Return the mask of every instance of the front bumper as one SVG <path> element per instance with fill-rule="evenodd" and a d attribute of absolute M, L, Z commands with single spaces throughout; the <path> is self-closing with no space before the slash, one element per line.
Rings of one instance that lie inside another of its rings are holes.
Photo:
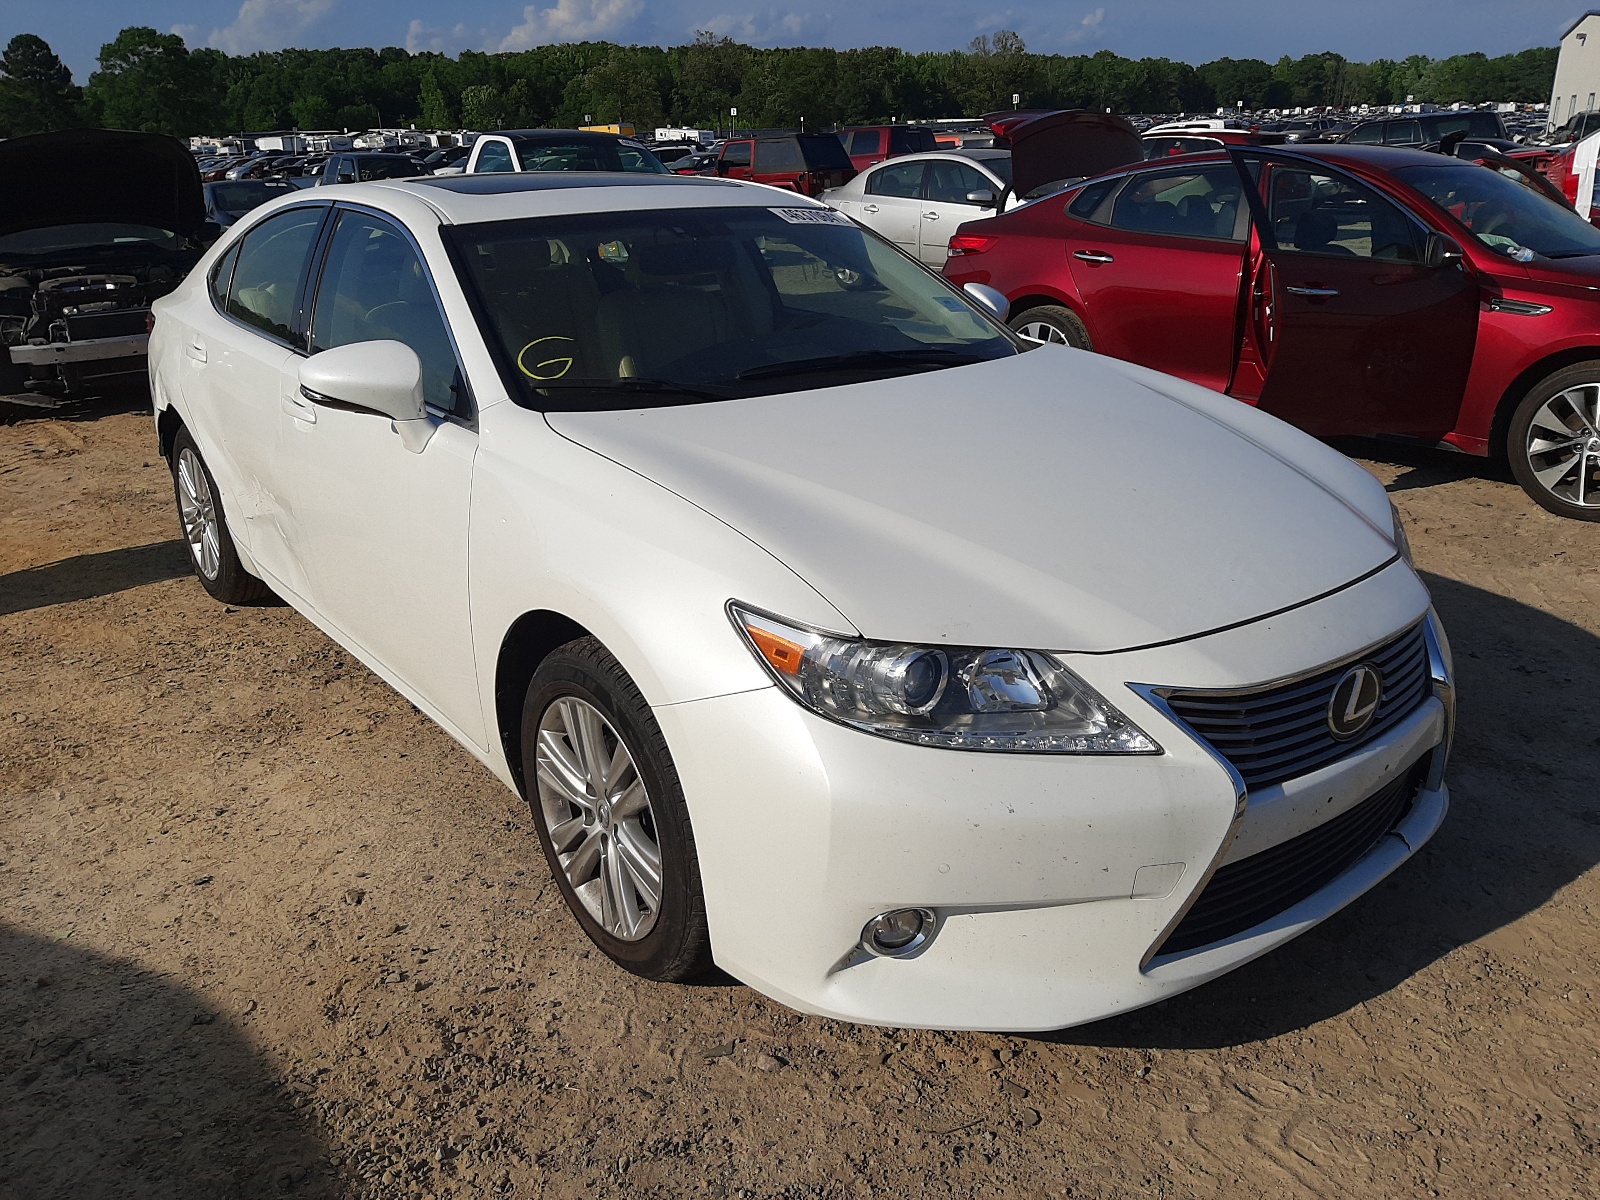
<path fill-rule="evenodd" d="M 9 347 L 12 362 L 19 365 L 45 367 L 86 362 L 100 362 L 117 359 L 142 359 L 147 355 L 148 334 L 137 334 L 59 343 L 21 344 Z"/>
<path fill-rule="evenodd" d="M 1410 569 L 1398 564 L 1362 583 L 1300 610 L 1178 645 L 1119 654 L 1063 656 L 1069 665 L 1154 737 L 1166 752 L 1152 757 L 1011 755 L 929 749 L 872 737 L 818 718 L 775 688 L 657 708 L 691 808 L 716 960 L 724 969 L 794 1008 L 859 1022 L 914 1027 L 1038 1030 L 1083 1023 L 1154 1002 L 1207 981 L 1289 940 L 1367 891 L 1420 847 L 1442 820 L 1449 798 L 1439 770 L 1429 775 L 1400 826 L 1323 889 L 1233 938 L 1183 954 L 1152 957 L 1212 873 L 1239 848 L 1272 846 L 1358 804 L 1429 754 L 1442 767 L 1449 720 L 1446 702 L 1433 695 L 1399 724 L 1338 763 L 1247 798 L 1226 763 L 1128 686 L 1136 680 L 1176 687 L 1237 687 L 1330 662 L 1389 637 L 1427 612 L 1427 595 Z M 875 914 L 897 907 L 927 907 L 939 916 L 935 937 L 913 957 L 880 959 L 855 950 L 862 926 Z"/>

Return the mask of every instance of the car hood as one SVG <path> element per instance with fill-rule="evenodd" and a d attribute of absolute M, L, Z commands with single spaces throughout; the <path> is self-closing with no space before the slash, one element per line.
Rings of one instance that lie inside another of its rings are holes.
<path fill-rule="evenodd" d="M 0 191 L 0 237 L 32 229 L 84 223 L 122 223 L 156 227 L 194 238 L 206 218 L 200 177 L 193 156 L 179 141 L 163 135 L 128 131 L 83 129 L 33 135 L 0 141 L 0 178 L 8 181 Z"/>
<path fill-rule="evenodd" d="M 1047 183 L 1093 176 L 1143 159 L 1144 144 L 1134 127 L 1123 117 L 1087 110 L 995 112 L 981 118 L 996 133 L 995 147 L 1012 150 L 1012 189 L 1017 196 L 1024 196 Z"/>
<path fill-rule="evenodd" d="M 1068 651 L 1110 651 L 1181 639 L 1283 610 L 1339 588 L 1394 559 L 1382 487 L 1359 467 L 1280 422 L 1211 392 L 1089 353 L 1043 348 L 996 362 L 822 390 L 670 408 L 547 414 L 554 430 L 677 493 L 756 542 L 799 574 L 870 638 L 953 645 L 990 644 Z"/>

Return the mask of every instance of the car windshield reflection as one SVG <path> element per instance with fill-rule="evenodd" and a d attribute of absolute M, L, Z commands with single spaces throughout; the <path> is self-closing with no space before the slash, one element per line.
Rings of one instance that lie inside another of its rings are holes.
<path fill-rule="evenodd" d="M 1575 257 L 1600 253 L 1600 232 L 1574 211 L 1497 172 L 1472 164 L 1400 167 L 1392 173 L 1450 214 L 1482 244 L 1510 258 L 1526 260 L 1529 252 L 1548 258 Z"/>
<path fill-rule="evenodd" d="M 482 325 L 525 404 L 541 409 L 637 407 L 764 394 L 967 364 L 1019 352 L 1009 334 L 948 285 L 878 238 L 831 211 L 813 208 L 721 208 L 608 213 L 461 226 L 448 232 Z"/>

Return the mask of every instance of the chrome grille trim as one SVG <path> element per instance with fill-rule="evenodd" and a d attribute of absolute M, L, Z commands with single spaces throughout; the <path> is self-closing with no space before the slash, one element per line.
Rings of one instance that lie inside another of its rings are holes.
<path fill-rule="evenodd" d="M 1429 648 L 1422 621 L 1367 651 L 1290 679 L 1246 689 L 1218 690 L 1152 689 L 1175 720 L 1235 768 L 1249 789 L 1257 790 L 1298 777 L 1333 762 L 1396 726 L 1418 708 L 1433 691 Z M 1356 738 L 1340 741 L 1334 737 L 1326 722 L 1326 707 L 1344 671 L 1358 663 L 1370 663 L 1381 673 L 1384 697 L 1370 725 Z"/>

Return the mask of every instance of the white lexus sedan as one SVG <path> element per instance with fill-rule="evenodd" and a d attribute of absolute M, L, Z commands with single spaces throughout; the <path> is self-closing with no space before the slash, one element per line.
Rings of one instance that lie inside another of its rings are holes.
<path fill-rule="evenodd" d="M 550 870 L 586 935 L 628 971 L 680 981 L 716 965 L 792 1007 L 859 1022 L 1026 1031 L 1082 1023 L 1182 992 L 1271 950 L 1353 901 L 1417 851 L 1443 819 L 1453 698 L 1448 649 L 1383 488 L 1357 465 L 1288 426 L 1224 396 L 1109 358 L 1051 345 L 1029 349 L 986 311 L 873 235 L 817 203 L 726 180 L 570 173 L 435 177 L 302 192 L 249 213 L 157 309 L 150 354 L 156 425 L 200 581 L 220 601 L 276 592 L 420 707 L 530 804 Z"/>

